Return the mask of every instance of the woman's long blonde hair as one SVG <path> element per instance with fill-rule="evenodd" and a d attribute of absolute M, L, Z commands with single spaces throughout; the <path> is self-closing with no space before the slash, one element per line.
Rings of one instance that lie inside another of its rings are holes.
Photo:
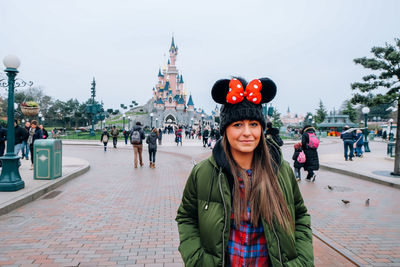
<path fill-rule="evenodd" d="M 233 203 L 234 220 L 236 225 L 239 226 L 241 219 L 247 217 L 247 207 L 249 204 L 251 211 L 251 223 L 257 226 L 261 215 L 266 221 L 272 227 L 274 217 L 279 225 L 289 233 L 294 229 L 294 225 L 292 217 L 288 209 L 286 201 L 278 183 L 278 178 L 273 167 L 279 168 L 272 160 L 263 134 L 261 134 L 259 143 L 255 149 L 252 162 L 252 175 L 251 182 L 244 170 L 237 165 L 232 155 L 229 142 L 225 132 L 222 142 L 222 145 L 234 179 Z M 240 199 L 240 188 L 238 176 L 242 177 L 244 184 L 244 200 Z"/>

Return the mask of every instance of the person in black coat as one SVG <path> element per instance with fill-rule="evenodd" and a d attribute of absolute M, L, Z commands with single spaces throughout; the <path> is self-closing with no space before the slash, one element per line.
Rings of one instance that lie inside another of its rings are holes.
<path fill-rule="evenodd" d="M 31 158 L 31 169 L 33 169 L 33 167 L 34 157 L 33 159 L 34 153 L 33 149 L 34 145 L 34 142 L 39 139 L 42 139 L 43 135 L 43 134 L 42 130 L 38 127 L 38 123 L 35 119 L 31 122 L 31 126 L 29 132 L 28 142 L 30 150 Z"/>
<path fill-rule="evenodd" d="M 301 173 L 300 171 L 303 166 L 304 168 L 304 163 L 301 163 L 297 160 L 299 155 L 302 151 L 302 143 L 299 142 L 299 143 L 294 144 L 294 150 L 295 150 L 293 155 L 292 158 L 294 161 L 294 173 L 297 181 L 301 181 Z"/>
<path fill-rule="evenodd" d="M 354 152 L 354 141 L 356 140 L 357 136 L 354 130 L 350 130 L 349 128 L 350 127 L 346 125 L 343 129 L 344 130 L 341 134 L 340 137 L 343 141 L 344 147 L 344 156 L 346 161 L 347 161 L 349 157 L 350 162 L 351 161 L 353 160 Z"/>
<path fill-rule="evenodd" d="M 18 125 L 18 121 L 16 119 L 14 122 L 15 133 L 14 131 L 15 138 L 14 151 L 15 155 L 19 156 L 18 155 L 20 152 L 22 147 L 22 143 L 24 134 L 23 129 Z"/>
<path fill-rule="evenodd" d="M 100 141 L 103 143 L 104 147 L 104 151 L 108 150 L 107 149 L 107 145 L 110 137 L 110 135 L 107 130 L 108 129 L 104 129 L 102 134 L 101 137 Z"/>
<path fill-rule="evenodd" d="M 315 130 L 312 126 L 308 125 L 307 125 L 303 128 L 302 133 L 302 148 L 306 156 L 306 161 L 304 164 L 304 168 L 308 173 L 306 179 L 306 181 L 315 181 L 316 176 L 313 171 L 319 170 L 319 161 L 317 149 L 308 147 L 309 139 L 309 133 L 314 133 L 315 135 Z"/>
<path fill-rule="evenodd" d="M 283 142 L 279 135 L 279 129 L 277 128 L 273 128 L 271 122 L 267 122 L 266 126 L 266 130 L 265 137 L 268 139 L 272 139 L 278 146 L 282 146 L 283 144 Z"/>

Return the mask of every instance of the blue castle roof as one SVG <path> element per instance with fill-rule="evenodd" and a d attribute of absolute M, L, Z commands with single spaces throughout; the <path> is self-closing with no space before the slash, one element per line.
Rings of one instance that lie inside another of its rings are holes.
<path fill-rule="evenodd" d="M 187 105 L 188 106 L 194 106 L 194 105 L 191 94 L 190 95 L 189 99 Z"/>
<path fill-rule="evenodd" d="M 157 104 L 164 104 L 164 103 L 160 97 L 157 102 Z"/>
<path fill-rule="evenodd" d="M 177 104 L 181 104 L 184 105 L 185 103 L 183 98 L 181 94 L 178 100 Z"/>

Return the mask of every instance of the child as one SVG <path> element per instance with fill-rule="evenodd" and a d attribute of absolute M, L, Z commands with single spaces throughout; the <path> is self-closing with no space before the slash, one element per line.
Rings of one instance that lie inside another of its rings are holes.
<path fill-rule="evenodd" d="M 295 150 L 292 158 L 294 161 L 294 173 L 297 181 L 300 182 L 301 180 L 301 175 L 300 170 L 303 166 L 304 168 L 304 163 L 301 163 L 297 161 L 299 155 L 302 151 L 302 146 L 301 142 L 294 144 L 294 150 Z"/>

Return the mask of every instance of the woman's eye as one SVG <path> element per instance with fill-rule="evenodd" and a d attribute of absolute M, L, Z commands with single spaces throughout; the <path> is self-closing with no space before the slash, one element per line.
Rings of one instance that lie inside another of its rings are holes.
<path fill-rule="evenodd" d="M 253 127 L 257 127 L 258 125 L 258 123 L 256 122 L 249 124 Z"/>
<path fill-rule="evenodd" d="M 237 127 L 239 127 L 243 124 L 239 123 L 236 123 L 232 126 Z"/>

